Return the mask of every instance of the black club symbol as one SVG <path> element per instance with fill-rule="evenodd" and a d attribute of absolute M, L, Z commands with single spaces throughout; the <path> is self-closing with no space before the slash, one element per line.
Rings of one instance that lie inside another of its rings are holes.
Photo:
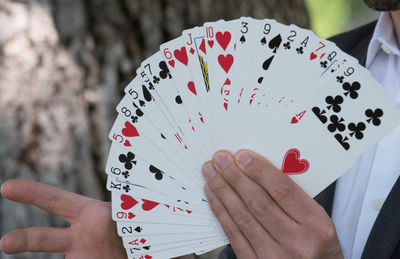
<path fill-rule="evenodd" d="M 158 84 L 160 82 L 160 78 L 156 76 L 153 76 L 153 82 L 154 84 Z"/>
<path fill-rule="evenodd" d="M 149 88 L 150 90 L 154 90 L 155 89 L 153 84 L 150 82 L 149 84 Z"/>
<path fill-rule="evenodd" d="M 373 111 L 372 109 L 368 109 L 365 111 L 365 115 L 368 117 L 367 121 L 369 124 L 372 120 L 372 124 L 375 126 L 379 126 L 381 123 L 380 117 L 384 116 L 383 115 L 383 110 L 379 108 L 378 108 Z"/>
<path fill-rule="evenodd" d="M 124 167 L 128 170 L 132 169 L 134 163 L 136 166 L 136 161 L 134 160 L 135 156 L 136 155 L 131 152 L 128 152 L 127 155 L 121 154 L 119 157 L 119 161 L 124 164 Z"/>
<path fill-rule="evenodd" d="M 290 49 L 291 48 L 290 43 L 289 41 L 285 43 L 284 42 L 283 47 L 286 49 Z"/>
<path fill-rule="evenodd" d="M 157 180 L 162 180 L 164 172 L 155 167 L 156 166 L 150 165 L 149 168 L 150 172 L 156 174 L 154 175 Z"/>
<path fill-rule="evenodd" d="M 128 193 L 130 190 L 130 186 L 129 185 L 125 185 L 123 188 L 125 191 L 126 192 Z"/>
<path fill-rule="evenodd" d="M 136 123 L 138 120 L 138 116 L 131 116 L 132 123 Z"/>
<path fill-rule="evenodd" d="M 345 82 L 342 86 L 342 87 L 346 92 L 344 94 L 345 96 L 349 95 L 351 97 L 349 98 L 355 99 L 359 96 L 358 95 L 357 91 L 360 90 L 361 86 L 359 82 L 356 81 L 351 84 L 347 82 Z"/>
<path fill-rule="evenodd" d="M 349 123 L 348 125 L 348 129 L 351 131 L 350 136 L 354 136 L 358 139 L 360 140 L 361 139 L 364 137 L 363 131 L 366 129 L 366 125 L 362 122 L 360 122 L 356 124 L 354 123 Z"/>
<path fill-rule="evenodd" d="M 326 68 L 327 67 L 327 63 L 329 62 L 325 61 L 321 61 L 320 64 L 322 68 Z"/>
<path fill-rule="evenodd" d="M 337 82 L 342 83 L 343 83 L 344 77 L 342 76 L 337 76 L 336 78 Z"/>
<path fill-rule="evenodd" d="M 303 47 L 298 47 L 300 48 L 296 48 L 296 52 L 299 54 L 303 54 Z"/>
<path fill-rule="evenodd" d="M 130 175 L 128 171 L 124 171 L 123 173 L 122 171 L 122 174 L 126 180 Z"/>
<path fill-rule="evenodd" d="M 339 95 L 338 95 L 334 97 L 330 96 L 327 96 L 325 100 L 327 104 L 328 104 L 327 109 L 331 109 L 331 107 L 333 111 L 337 113 L 341 111 L 340 103 L 341 105 L 343 102 L 343 97 Z"/>
<path fill-rule="evenodd" d="M 337 130 L 341 132 L 343 132 L 344 131 L 346 127 L 344 123 L 341 123 L 345 121 L 343 120 L 345 119 L 341 118 L 339 120 L 338 116 L 334 115 L 333 114 L 330 118 L 331 123 L 327 127 L 330 132 L 335 132 Z"/>
<path fill-rule="evenodd" d="M 159 73 L 159 75 L 162 79 L 166 79 L 168 77 L 170 80 L 172 77 L 169 70 L 166 62 L 165 61 L 161 61 L 159 64 L 159 66 L 161 70 Z"/>

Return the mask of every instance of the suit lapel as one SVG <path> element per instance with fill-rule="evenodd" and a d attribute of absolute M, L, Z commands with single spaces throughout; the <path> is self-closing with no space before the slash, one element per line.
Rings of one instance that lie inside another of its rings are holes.
<path fill-rule="evenodd" d="M 394 185 L 374 223 L 368 238 L 361 258 L 364 259 L 387 258 L 391 258 L 395 250 L 399 250 L 398 244 L 400 235 L 400 177 Z M 369 43 L 372 37 L 372 31 L 371 34 L 364 38 L 352 52 L 351 55 L 359 59 L 361 65 L 366 65 L 366 59 Z"/>
<path fill-rule="evenodd" d="M 385 258 L 391 258 L 391 257 L 397 248 L 397 253 L 399 253 L 399 247 L 395 247 L 398 245 L 400 235 L 400 178 L 399 176 L 391 191 L 386 199 L 384 204 L 373 226 L 367 241 L 362 255 L 362 259 Z"/>
<path fill-rule="evenodd" d="M 400 176 L 394 185 L 374 223 L 368 238 L 361 258 L 364 259 L 387 258 L 391 258 L 394 254 L 399 252 L 400 222 Z M 365 66 L 366 62 L 366 59 L 369 43 L 372 37 L 372 31 L 371 34 L 364 38 L 352 52 L 351 55 L 359 59 L 361 65 Z"/>
<path fill-rule="evenodd" d="M 325 210 L 328 215 L 331 216 L 333 203 L 335 189 L 336 185 L 336 181 L 335 181 L 320 193 L 316 196 L 315 195 L 314 200 L 322 206 Z"/>

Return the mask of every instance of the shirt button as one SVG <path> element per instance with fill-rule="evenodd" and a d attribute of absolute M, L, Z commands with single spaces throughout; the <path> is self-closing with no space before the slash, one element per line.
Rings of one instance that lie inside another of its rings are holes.
<path fill-rule="evenodd" d="M 389 45 L 388 47 L 387 45 L 383 43 L 382 45 L 381 43 L 381 47 L 383 51 L 387 54 L 390 54 L 391 52 L 390 47 L 389 49 Z"/>
<path fill-rule="evenodd" d="M 372 206 L 375 210 L 380 210 L 382 208 L 384 201 L 381 199 L 375 199 L 374 201 L 373 199 Z"/>

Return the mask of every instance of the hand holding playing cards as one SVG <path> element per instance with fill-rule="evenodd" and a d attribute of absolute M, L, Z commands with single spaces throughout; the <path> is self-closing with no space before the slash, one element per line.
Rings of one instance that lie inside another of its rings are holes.
<path fill-rule="evenodd" d="M 1 190 L 2 195 L 7 199 L 26 204 L 33 205 L 63 218 L 70 222 L 72 226 L 64 228 L 33 227 L 14 231 L 7 234 L 1 239 L 1 250 L 9 254 L 14 254 L 26 252 L 52 252 L 65 254 L 67 258 L 126 258 L 126 253 L 121 241 L 117 234 L 115 224 L 111 218 L 111 203 L 97 200 L 71 193 L 52 186 L 26 180 L 12 180 L 3 184 Z"/>
<path fill-rule="evenodd" d="M 220 222 L 238 258 L 343 258 L 340 246 L 333 223 L 323 209 L 292 180 L 271 164 L 263 157 L 253 152 L 246 150 L 241 150 L 234 156 L 226 151 L 217 152 L 214 156 L 212 161 L 206 163 L 203 167 L 203 174 L 207 181 L 205 192 L 211 207 L 214 213 Z"/>

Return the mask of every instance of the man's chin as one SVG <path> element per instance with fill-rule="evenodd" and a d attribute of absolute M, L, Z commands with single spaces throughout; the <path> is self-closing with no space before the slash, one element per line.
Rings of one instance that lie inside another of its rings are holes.
<path fill-rule="evenodd" d="M 399 10 L 400 8 L 400 0 L 364 0 L 365 3 L 371 8 L 378 11 L 390 11 Z"/>

